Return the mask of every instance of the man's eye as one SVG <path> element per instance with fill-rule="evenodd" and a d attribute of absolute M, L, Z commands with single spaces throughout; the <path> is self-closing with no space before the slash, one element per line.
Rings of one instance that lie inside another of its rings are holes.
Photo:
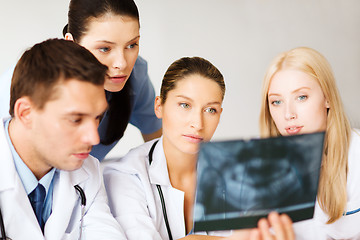
<path fill-rule="evenodd" d="M 68 120 L 71 121 L 69 122 L 76 124 L 82 123 L 81 122 L 81 118 L 72 118 Z"/>

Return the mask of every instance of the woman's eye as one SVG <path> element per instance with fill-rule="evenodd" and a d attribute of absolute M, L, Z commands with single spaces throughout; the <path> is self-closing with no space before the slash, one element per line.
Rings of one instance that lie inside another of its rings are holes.
<path fill-rule="evenodd" d="M 303 101 L 307 99 L 308 97 L 306 95 L 302 95 L 298 97 L 298 100 Z"/>
<path fill-rule="evenodd" d="M 103 53 L 106 53 L 110 51 L 110 48 L 106 47 L 101 47 L 103 48 L 99 48 L 99 51 Z"/>
<path fill-rule="evenodd" d="M 205 112 L 212 113 L 213 114 L 217 112 L 218 111 L 214 108 L 207 108 L 206 107 Z"/>
<path fill-rule="evenodd" d="M 271 101 L 271 104 L 275 106 L 282 104 L 281 103 L 281 101 L 279 100 L 273 100 L 275 101 Z"/>
<path fill-rule="evenodd" d="M 134 43 L 129 45 L 125 48 L 130 49 L 134 48 L 139 45 L 138 44 L 138 43 Z"/>
<path fill-rule="evenodd" d="M 180 103 L 180 106 L 185 109 L 189 108 L 191 106 L 189 104 L 185 103 Z"/>

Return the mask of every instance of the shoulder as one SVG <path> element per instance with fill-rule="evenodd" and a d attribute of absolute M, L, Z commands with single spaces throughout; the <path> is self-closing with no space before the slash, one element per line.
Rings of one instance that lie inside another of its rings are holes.
<path fill-rule="evenodd" d="M 99 160 L 94 157 L 90 155 L 84 162 L 82 166 L 82 170 L 83 168 L 87 173 L 92 174 L 100 174 L 100 167 Z"/>
<path fill-rule="evenodd" d="M 147 61 L 143 58 L 140 56 L 138 56 L 136 61 L 134 67 L 141 68 L 147 68 Z"/>
<path fill-rule="evenodd" d="M 133 86 L 133 88 L 142 84 L 145 82 L 150 81 L 149 77 L 148 76 L 148 70 L 147 61 L 142 58 L 143 57 L 138 56 L 138 57 L 133 68 L 130 78 L 131 78 L 131 83 Z"/>
<path fill-rule="evenodd" d="M 351 138 L 349 150 L 349 158 L 354 157 L 359 158 L 360 156 L 360 130 L 358 129 L 352 129 L 351 136 Z M 359 168 L 360 167 L 360 163 L 358 160 L 359 164 Z"/>
<path fill-rule="evenodd" d="M 360 130 L 358 129 L 352 129 L 351 134 L 351 139 L 350 141 L 348 162 L 349 168 L 349 173 L 351 173 L 354 171 L 355 174 L 358 175 L 357 172 L 358 172 L 357 169 L 360 169 Z"/>
<path fill-rule="evenodd" d="M 360 140 L 360 129 L 353 128 L 351 134 L 352 138 L 352 142 L 353 141 L 359 142 Z"/>
<path fill-rule="evenodd" d="M 75 180 L 77 185 L 78 182 L 84 184 L 84 188 L 88 188 L 88 190 L 92 189 L 97 191 L 97 189 L 101 187 L 102 181 L 102 177 L 100 165 L 99 161 L 95 158 L 91 156 L 89 156 L 83 163 L 83 165 L 79 169 L 70 172 L 71 178 Z"/>

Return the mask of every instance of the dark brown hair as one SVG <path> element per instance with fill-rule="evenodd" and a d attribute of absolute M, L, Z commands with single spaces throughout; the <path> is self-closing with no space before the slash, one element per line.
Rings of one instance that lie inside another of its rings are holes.
<path fill-rule="evenodd" d="M 221 89 L 222 93 L 222 98 L 224 98 L 225 92 L 225 84 L 223 76 L 219 70 L 211 63 L 207 60 L 203 58 L 199 57 L 184 57 L 179 59 L 171 64 L 167 70 L 163 78 L 160 92 L 160 96 L 163 104 L 165 103 L 167 96 L 168 92 L 174 89 L 178 81 L 183 79 L 188 76 L 192 75 L 197 74 L 204 77 L 214 81 L 218 84 Z"/>
<path fill-rule="evenodd" d="M 137 6 L 133 0 L 71 0 L 69 5 L 68 18 L 68 24 L 64 27 L 63 32 L 64 37 L 67 32 L 71 33 L 73 37 L 76 42 L 80 42 L 81 38 L 88 30 L 88 25 L 90 20 L 95 18 L 99 18 L 109 14 L 116 15 L 133 18 L 139 21 L 139 14 Z"/>
<path fill-rule="evenodd" d="M 50 39 L 35 45 L 24 53 L 16 65 L 12 78 L 10 94 L 10 108 L 9 113 L 14 118 L 14 106 L 16 101 L 23 96 L 28 96 L 38 109 L 42 109 L 46 103 L 51 99 L 55 90 L 55 86 L 61 81 L 66 81 L 70 79 L 75 79 L 81 81 L 88 82 L 98 86 L 103 85 L 104 83 L 107 70 L 107 67 L 99 62 L 87 49 L 73 42 L 60 39 Z"/>
<path fill-rule="evenodd" d="M 63 30 L 63 36 L 67 33 L 71 33 L 75 42 L 79 43 L 88 30 L 88 25 L 91 20 L 107 16 L 120 16 L 133 18 L 139 22 L 139 14 L 137 6 L 133 0 L 71 0 L 69 5 L 68 18 L 68 23 Z M 103 144 L 108 145 L 118 140 L 122 137 L 130 119 L 132 108 L 130 97 L 131 87 L 131 83 L 129 80 L 120 92 L 110 92 L 106 91 L 107 99 L 109 107 L 108 108 L 106 122 L 107 127 L 104 134 L 100 134 L 100 142 Z"/>

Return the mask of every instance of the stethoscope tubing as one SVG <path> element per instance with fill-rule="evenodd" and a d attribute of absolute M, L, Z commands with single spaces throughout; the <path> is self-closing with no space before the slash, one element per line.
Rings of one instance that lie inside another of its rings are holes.
<path fill-rule="evenodd" d="M 161 202 L 163 215 L 164 219 L 168 234 L 169 238 L 169 240 L 173 240 L 171 231 L 167 215 L 165 202 L 162 190 L 160 185 L 156 184 L 157 188 Z M 149 152 L 149 156 L 148 154 L 149 160 L 149 165 L 151 165 L 153 157 L 153 152 L 155 147 L 159 140 L 158 140 L 154 142 Z"/>
<path fill-rule="evenodd" d="M 6 240 L 6 236 L 4 223 L 1 210 L 0 208 L 0 220 L 1 236 L 1 240 Z"/>
<path fill-rule="evenodd" d="M 81 215 L 80 232 L 79 239 L 81 239 L 82 233 L 83 222 L 83 218 L 85 214 L 86 198 L 86 196 L 83 190 L 79 185 L 75 185 L 74 187 L 79 193 L 81 201 Z M 2 213 L 0 208 L 0 228 L 1 235 L 0 240 L 7 240 L 10 239 L 6 237 L 6 233 L 3 218 Z"/>

